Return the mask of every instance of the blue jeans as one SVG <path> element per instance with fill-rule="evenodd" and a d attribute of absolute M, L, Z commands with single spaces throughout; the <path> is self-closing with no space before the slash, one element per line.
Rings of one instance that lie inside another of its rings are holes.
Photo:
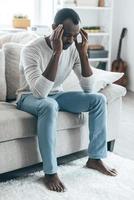
<path fill-rule="evenodd" d="M 107 153 L 107 143 L 106 139 L 107 129 L 107 107 L 106 100 L 105 96 L 99 93 L 85 93 L 81 91 L 73 91 L 68 92 L 61 92 L 57 94 L 53 95 L 49 95 L 45 98 L 37 98 L 30 94 L 23 94 L 20 99 L 17 103 L 17 108 L 24 111 L 33 114 L 37 119 L 37 131 L 39 146 L 40 151 L 43 162 L 43 169 L 46 174 L 52 174 L 57 172 L 57 161 L 55 148 L 56 144 L 56 131 L 57 123 L 58 111 L 64 111 L 74 113 L 88 112 L 90 116 L 88 121 L 89 125 L 89 133 L 90 131 L 89 137 L 90 143 L 88 147 L 88 157 L 95 159 L 100 159 L 106 157 Z"/>

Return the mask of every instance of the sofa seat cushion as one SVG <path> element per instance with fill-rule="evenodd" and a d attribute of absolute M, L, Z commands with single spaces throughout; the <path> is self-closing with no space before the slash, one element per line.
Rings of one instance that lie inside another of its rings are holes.
<path fill-rule="evenodd" d="M 0 105 L 0 142 L 11 140 L 19 138 L 32 137 L 36 135 L 37 131 L 37 125 L 36 127 L 37 122 L 36 117 L 30 114 L 17 109 L 16 110 L 16 105 L 12 104 L 14 103 L 1 102 Z M 59 114 L 57 126 L 57 132 L 60 130 L 76 128 L 81 126 L 84 124 L 85 120 L 85 114 L 81 113 L 82 114 L 76 114 L 65 112 L 59 112 Z"/>

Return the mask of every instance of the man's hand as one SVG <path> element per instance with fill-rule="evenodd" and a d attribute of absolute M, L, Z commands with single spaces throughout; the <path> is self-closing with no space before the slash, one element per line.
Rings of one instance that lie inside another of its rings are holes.
<path fill-rule="evenodd" d="M 58 26 L 54 31 L 52 35 L 50 36 L 50 40 L 52 48 L 55 54 L 56 53 L 61 54 L 61 53 L 63 49 L 63 45 L 62 38 L 64 29 L 63 31 L 63 25 L 61 24 L 59 25 Z"/>
<path fill-rule="evenodd" d="M 77 50 L 78 50 L 81 64 L 82 74 L 83 77 L 88 77 L 92 75 L 92 73 L 93 73 L 89 63 L 87 54 L 88 46 L 88 34 L 82 29 L 80 29 L 80 33 L 82 38 L 82 42 L 80 43 L 79 44 L 76 38 L 75 43 Z"/>
<path fill-rule="evenodd" d="M 88 46 L 88 34 L 82 29 L 80 29 L 80 33 L 82 38 L 82 42 L 80 43 L 79 44 L 76 38 L 75 42 L 75 45 L 80 55 L 81 54 L 87 54 Z"/>
<path fill-rule="evenodd" d="M 55 79 L 57 72 L 59 60 L 61 53 L 63 49 L 62 34 L 63 36 L 63 25 L 60 24 L 54 31 L 52 35 L 51 35 L 49 39 L 50 39 L 51 44 L 53 51 L 53 52 L 52 56 L 48 64 L 46 69 L 45 70 L 45 71 L 41 74 L 49 80 L 54 82 L 55 80 Z"/>

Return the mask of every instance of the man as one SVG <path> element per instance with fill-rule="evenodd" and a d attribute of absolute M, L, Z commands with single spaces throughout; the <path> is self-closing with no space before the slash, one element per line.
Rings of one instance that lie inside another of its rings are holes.
<path fill-rule="evenodd" d="M 108 167 L 103 163 L 101 159 L 107 156 L 106 125 L 106 99 L 102 94 L 96 93 L 92 93 L 92 86 L 93 78 L 92 71 L 89 64 L 87 55 L 88 43 L 88 34 L 82 29 L 79 26 L 80 19 L 77 13 L 73 9 L 65 8 L 57 12 L 52 26 L 53 32 L 51 35 L 45 38 L 41 37 L 24 47 L 21 53 L 20 69 L 21 75 L 21 88 L 17 91 L 18 95 L 17 108 L 30 113 L 37 117 L 38 124 L 37 125 L 37 131 L 40 151 L 43 162 L 43 169 L 45 174 L 44 178 L 44 182 L 48 189 L 59 192 L 64 191 L 65 187 L 61 181 L 57 173 L 57 161 L 55 151 L 57 118 L 59 110 L 75 113 L 85 112 L 89 112 L 90 144 L 88 148 L 88 160 L 85 167 L 97 170 L 102 173 L 108 175 L 113 176 L 117 175 L 116 170 Z M 64 92 L 61 85 L 70 73 L 73 69 L 78 78 L 83 91 Z M 79 43 L 76 36 L 81 35 L 82 41 Z"/>

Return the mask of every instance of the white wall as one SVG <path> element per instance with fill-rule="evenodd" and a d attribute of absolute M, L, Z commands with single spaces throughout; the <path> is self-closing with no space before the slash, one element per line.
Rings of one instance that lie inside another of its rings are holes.
<path fill-rule="evenodd" d="M 12 26 L 12 20 L 14 15 L 18 14 L 27 15 L 31 21 L 32 25 L 51 25 L 53 21 L 53 3 L 55 0 L 16 0 L 0 0 L 0 29 L 2 26 L 2 29 L 4 25 L 11 26 Z M 7 7 L 8 4 L 8 9 Z"/>
<path fill-rule="evenodd" d="M 34 16 L 34 1 L 36 0 L 21 0 L 23 1 L 17 0 L 0 0 L 0 26 L 4 25 L 8 25 L 12 26 L 12 22 L 13 16 L 18 14 L 27 15 L 33 22 Z"/>
<path fill-rule="evenodd" d="M 134 0 L 114 0 L 114 7 L 113 20 L 113 24 L 112 49 L 112 60 L 115 59 L 115 58 L 117 54 L 118 44 L 122 28 L 125 27 L 129 30 L 128 31 L 127 37 L 124 38 L 122 48 L 122 57 L 128 64 L 128 75 L 129 79 L 128 88 L 129 90 L 134 91 Z"/>

